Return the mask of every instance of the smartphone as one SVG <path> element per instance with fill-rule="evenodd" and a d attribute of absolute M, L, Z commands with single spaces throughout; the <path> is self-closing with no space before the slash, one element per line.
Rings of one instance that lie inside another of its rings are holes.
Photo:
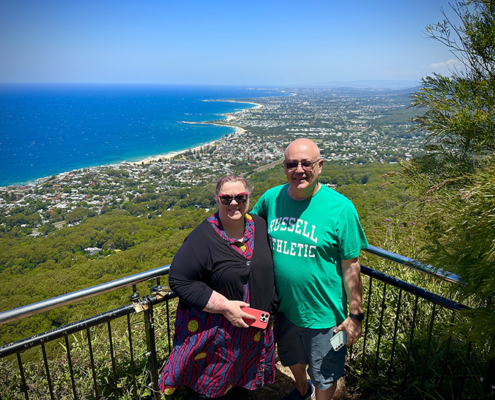
<path fill-rule="evenodd" d="M 342 348 L 346 344 L 347 340 L 347 335 L 345 331 L 338 331 L 330 340 L 330 342 L 335 352 L 336 352 Z"/>
<path fill-rule="evenodd" d="M 247 313 L 256 317 L 256 320 L 250 319 L 243 319 L 245 323 L 253 327 L 259 328 L 264 330 L 267 326 L 269 321 L 270 315 L 269 313 L 264 311 L 248 307 L 242 307 L 242 311 L 246 312 Z"/>

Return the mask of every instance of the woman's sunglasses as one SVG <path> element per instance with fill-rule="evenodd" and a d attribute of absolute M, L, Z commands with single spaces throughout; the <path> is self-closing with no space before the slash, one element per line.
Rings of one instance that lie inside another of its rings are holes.
<path fill-rule="evenodd" d="M 234 199 L 238 204 L 242 204 L 246 203 L 249 195 L 247 192 L 243 192 L 233 196 L 226 194 L 219 194 L 218 196 L 220 200 L 220 202 L 224 205 L 230 205 Z"/>

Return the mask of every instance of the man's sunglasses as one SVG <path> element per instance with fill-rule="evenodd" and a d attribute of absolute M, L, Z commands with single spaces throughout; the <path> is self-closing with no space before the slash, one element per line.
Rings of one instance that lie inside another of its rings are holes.
<path fill-rule="evenodd" d="M 233 196 L 226 194 L 219 194 L 218 196 L 220 200 L 220 202 L 224 205 L 230 205 L 234 199 L 238 204 L 242 204 L 246 203 L 249 195 L 247 192 L 243 192 Z"/>
<path fill-rule="evenodd" d="M 309 161 L 294 162 L 286 161 L 284 162 L 286 167 L 290 170 L 292 169 L 296 169 L 298 166 L 300 164 L 304 171 L 310 171 L 313 167 L 313 165 L 319 161 L 321 160 L 319 159 L 313 162 Z"/>

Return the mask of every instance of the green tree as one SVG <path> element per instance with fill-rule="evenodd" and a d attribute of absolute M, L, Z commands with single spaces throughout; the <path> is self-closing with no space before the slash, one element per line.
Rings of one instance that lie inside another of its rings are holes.
<path fill-rule="evenodd" d="M 418 192 L 428 223 L 429 240 L 427 248 L 430 262 L 460 275 L 465 284 L 461 286 L 466 300 L 475 308 L 474 312 L 467 314 L 471 319 L 468 324 L 474 337 L 487 340 L 490 344 L 491 355 L 495 354 L 495 243 L 494 239 L 495 219 L 493 211 L 495 207 L 495 165 L 494 161 L 495 137 L 495 0 L 474 0 L 466 2 L 456 2 L 452 7 L 459 20 L 456 24 L 444 14 L 445 18 L 443 22 L 427 27 L 428 34 L 448 47 L 463 66 L 451 72 L 451 76 L 433 75 L 422 79 L 423 87 L 413 95 L 413 106 L 424 109 L 424 113 L 412 119 L 417 123 L 415 130 L 426 132 L 425 155 L 406 163 L 404 175 Z"/>
<path fill-rule="evenodd" d="M 76 209 L 72 211 L 72 213 L 65 215 L 65 220 L 69 223 L 73 223 L 81 220 L 86 217 L 92 217 L 96 215 L 96 213 L 92 210 L 91 210 L 84 208 L 76 208 Z"/>

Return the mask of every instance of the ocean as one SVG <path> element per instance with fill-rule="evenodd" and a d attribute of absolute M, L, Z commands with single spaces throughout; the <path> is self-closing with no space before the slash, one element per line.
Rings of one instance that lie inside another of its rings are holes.
<path fill-rule="evenodd" d="M 215 140 L 233 132 L 235 128 L 210 125 L 187 124 L 182 122 L 205 121 L 223 119 L 220 115 L 254 107 L 254 104 L 210 101 L 203 100 L 234 99 L 254 99 L 262 97 L 288 95 L 276 90 L 226 86 L 143 85 L 12 85 L 2 84 L 0 88 L 0 186 L 32 183 L 35 179 L 77 169 L 129 161 L 137 161 L 148 157 L 186 149 Z"/>

